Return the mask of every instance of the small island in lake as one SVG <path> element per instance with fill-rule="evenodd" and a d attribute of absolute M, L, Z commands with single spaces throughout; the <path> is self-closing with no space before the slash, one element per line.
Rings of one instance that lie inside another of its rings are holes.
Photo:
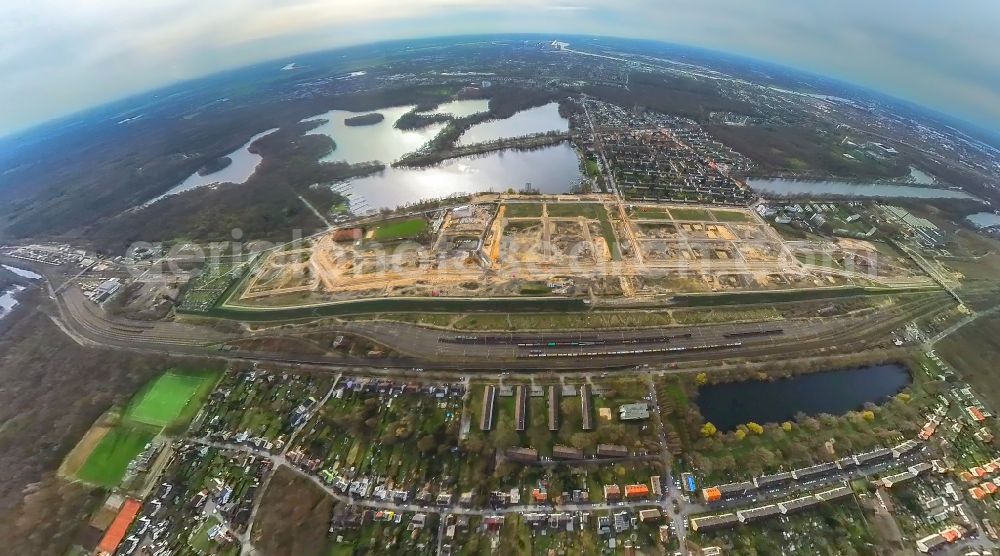
<path fill-rule="evenodd" d="M 384 115 L 380 113 L 371 113 L 348 118 L 343 121 L 346 126 L 362 126 L 373 125 L 382 122 L 384 119 Z"/>
<path fill-rule="evenodd" d="M 232 159 L 227 156 L 223 156 L 210 161 L 200 168 L 197 172 L 199 176 L 206 176 L 220 171 L 232 164 Z"/>

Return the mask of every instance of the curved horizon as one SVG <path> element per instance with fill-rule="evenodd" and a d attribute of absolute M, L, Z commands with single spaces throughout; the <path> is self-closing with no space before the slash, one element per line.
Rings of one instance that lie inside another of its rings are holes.
<path fill-rule="evenodd" d="M 977 1 L 957 6 L 919 5 L 895 0 L 870 6 L 854 0 L 834 6 L 783 1 L 766 7 L 748 6 L 733 0 L 698 2 L 675 0 L 668 5 L 632 0 L 611 6 L 597 0 L 542 2 L 535 0 L 422 0 L 414 2 L 379 0 L 365 7 L 300 0 L 291 3 L 256 0 L 250 3 L 228 0 L 207 7 L 180 0 L 137 6 L 117 0 L 86 7 L 63 0 L 42 0 L 29 6 L 0 7 L 0 40 L 9 47 L 0 54 L 0 69 L 7 79 L 0 87 L 0 102 L 11 109 L 0 115 L 0 137 L 18 133 L 44 123 L 146 92 L 276 59 L 388 41 L 453 36 L 456 28 L 465 31 L 461 36 L 531 34 L 615 37 L 662 42 L 752 59 L 842 81 L 933 110 L 997 135 L 1000 131 L 1000 61 L 990 56 L 1000 41 L 988 28 L 1000 11 L 995 3 Z"/>
<path fill-rule="evenodd" d="M 337 52 L 397 43 L 406 44 L 424 41 L 454 41 L 467 38 L 487 38 L 491 37 L 508 39 L 529 37 L 533 40 L 594 39 L 653 43 L 709 56 L 730 58 L 746 63 L 761 64 L 786 71 L 827 81 L 829 86 L 835 84 L 852 88 L 858 91 L 881 96 L 889 100 L 912 105 L 939 117 L 951 119 L 951 123 L 966 126 L 966 130 L 988 134 L 1000 144 L 1000 129 L 986 128 L 959 116 L 863 85 L 813 71 L 780 63 L 775 61 L 750 57 L 743 54 L 660 40 L 604 35 L 553 33 L 483 33 L 479 34 L 461 34 L 427 37 L 378 40 L 281 56 L 225 69 L 179 81 L 164 84 L 116 98 L 44 120 L 6 134 L 0 134 L 0 141 L 31 133 L 36 130 L 68 120 L 84 117 L 89 113 L 151 95 L 229 74 L 256 69 L 265 66 L 277 66 L 293 63 L 295 58 L 329 55 Z M 302 69 L 310 66 L 304 64 L 295 69 Z"/>

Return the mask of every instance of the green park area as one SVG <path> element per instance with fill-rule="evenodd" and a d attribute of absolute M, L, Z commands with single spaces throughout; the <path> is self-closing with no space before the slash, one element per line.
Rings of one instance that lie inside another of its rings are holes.
<path fill-rule="evenodd" d="M 427 220 L 423 218 L 410 218 L 412 219 L 397 220 L 391 221 L 381 224 L 374 229 L 373 238 L 378 241 L 384 241 L 416 238 L 426 233 L 428 226 Z"/>

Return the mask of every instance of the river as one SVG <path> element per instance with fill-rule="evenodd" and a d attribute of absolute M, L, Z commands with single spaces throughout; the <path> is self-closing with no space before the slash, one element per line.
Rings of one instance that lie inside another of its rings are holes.
<path fill-rule="evenodd" d="M 861 198 L 885 198 L 954 199 L 977 199 L 963 191 L 942 188 L 911 185 L 853 183 L 840 181 L 795 180 L 782 178 L 755 178 L 747 180 L 747 184 L 755 191 L 767 196 L 778 197 L 789 197 L 806 196 L 814 198 L 842 197 Z"/>
<path fill-rule="evenodd" d="M 793 419 L 800 412 L 810 415 L 826 414 L 840 415 L 849 411 L 861 409 L 866 403 L 882 403 L 909 385 L 912 381 L 908 370 L 900 364 L 887 364 L 806 374 L 773 381 L 754 381 L 727 383 L 705 386 L 699 389 L 697 404 L 705 421 L 713 423 L 720 431 L 728 431 L 748 422 L 777 423 Z"/>

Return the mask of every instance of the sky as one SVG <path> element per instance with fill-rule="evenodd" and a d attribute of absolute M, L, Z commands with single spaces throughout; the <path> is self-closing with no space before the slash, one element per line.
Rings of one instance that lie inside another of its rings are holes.
<path fill-rule="evenodd" d="M 948 113 L 994 131 L 1000 131 L 1000 3 L 995 0 L 837 0 L 362 0 L 2 0 L 0 10 L 0 136 L 60 116 L 160 86 L 256 62 L 318 50 L 387 39 L 502 32 L 576 33 L 652 39 L 719 50 L 783 64 L 862 85 Z"/>

